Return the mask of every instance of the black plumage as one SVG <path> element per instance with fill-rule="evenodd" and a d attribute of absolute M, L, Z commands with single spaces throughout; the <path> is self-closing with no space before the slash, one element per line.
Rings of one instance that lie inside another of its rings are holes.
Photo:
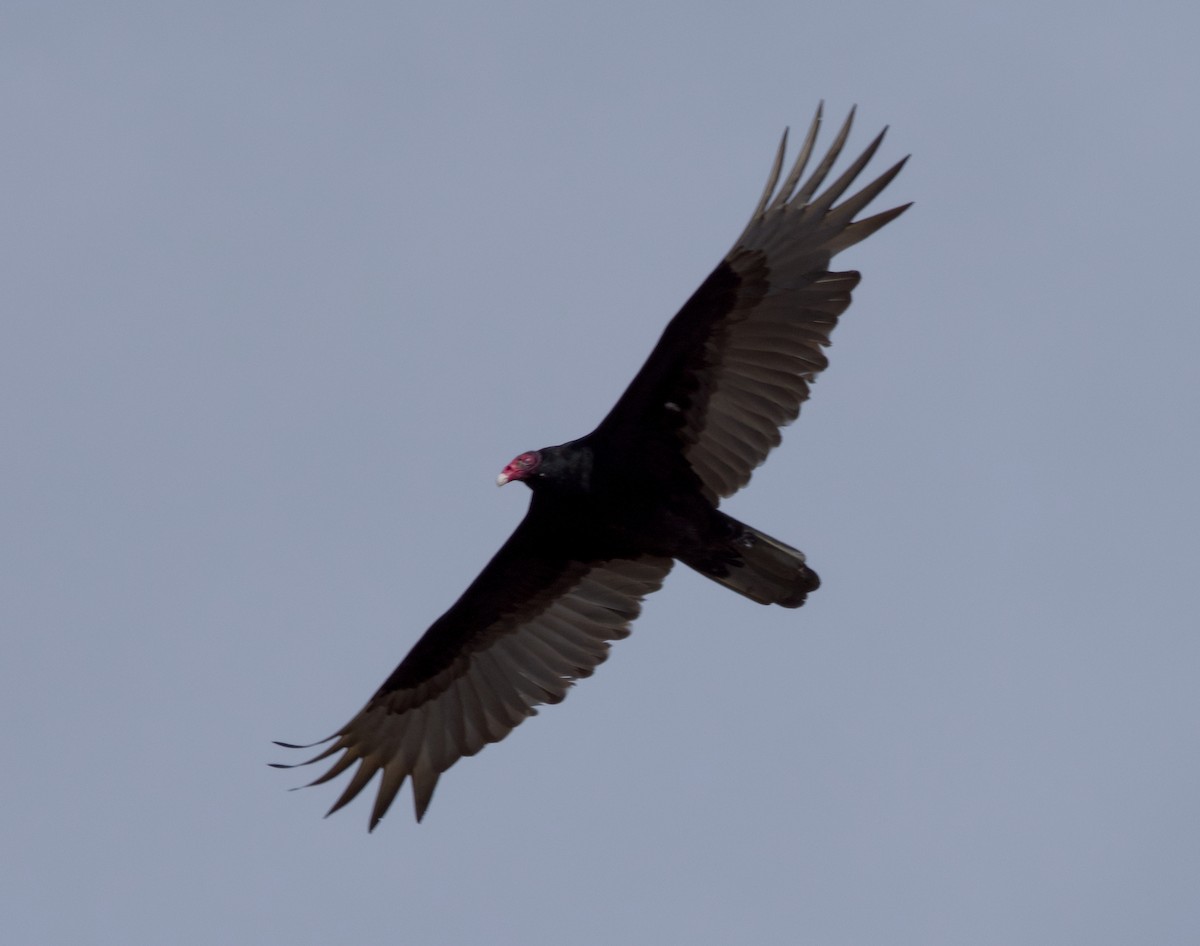
<path fill-rule="evenodd" d="M 376 775 L 383 774 L 370 821 L 374 829 L 407 778 L 412 781 L 417 819 L 423 816 L 440 775 L 458 760 L 502 738 L 542 704 L 560 702 L 575 680 L 589 675 L 606 658 L 610 642 L 626 636 L 645 595 L 659 588 L 676 559 L 754 601 L 798 608 L 820 582 L 799 551 L 718 511 L 718 502 L 745 485 L 807 399 L 811 382 L 828 365 L 823 349 L 861 276 L 828 270 L 832 256 L 869 236 L 907 209 L 908 204 L 854 220 L 900 171 L 903 160 L 838 204 L 883 140 L 882 132 L 840 176 L 820 191 L 850 132 L 853 111 L 813 173 L 800 184 L 822 120 L 818 109 L 795 164 L 780 184 L 787 135 L 781 143 L 766 187 L 749 223 L 728 254 L 673 318 L 642 368 L 595 431 L 576 441 L 520 455 L 505 468 L 498 481 L 521 480 L 534 491 L 529 510 L 513 534 L 454 605 L 432 625 L 364 707 L 311 762 L 339 756 L 315 785 L 358 765 L 330 813 L 352 800 Z"/>

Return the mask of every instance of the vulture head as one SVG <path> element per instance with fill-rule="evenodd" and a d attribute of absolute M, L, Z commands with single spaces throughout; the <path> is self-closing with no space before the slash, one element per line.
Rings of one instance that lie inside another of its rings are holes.
<path fill-rule="evenodd" d="M 541 451 L 529 451 L 521 454 L 515 458 L 506 466 L 497 479 L 497 485 L 502 486 L 511 481 L 518 480 L 526 480 L 535 475 L 541 463 Z"/>
<path fill-rule="evenodd" d="M 566 443 L 520 454 L 507 465 L 497 479 L 497 484 L 502 486 L 511 481 L 523 481 L 531 489 L 559 495 L 571 495 L 586 494 L 590 489 L 592 477 L 592 450 L 578 440 Z"/>

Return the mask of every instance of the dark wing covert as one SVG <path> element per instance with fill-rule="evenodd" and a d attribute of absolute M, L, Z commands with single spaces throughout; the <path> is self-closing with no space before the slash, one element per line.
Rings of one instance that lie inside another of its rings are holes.
<path fill-rule="evenodd" d="M 812 152 L 823 115 L 819 107 L 797 158 L 785 180 L 779 185 L 788 138 L 785 132 L 760 201 L 732 249 L 668 325 L 644 366 L 592 436 L 640 449 L 647 457 L 665 451 L 686 460 L 708 498 L 714 502 L 739 490 L 781 439 L 780 428 L 795 420 L 812 382 L 829 363 L 823 351 L 840 314 L 848 307 L 860 273 L 828 271 L 833 255 L 859 242 L 904 212 L 908 203 L 857 221 L 853 219 L 897 176 L 907 157 L 841 203 L 836 203 L 874 155 L 886 134 L 886 127 L 836 180 L 817 195 L 848 138 L 854 115 L 850 113 L 823 159 L 801 186 L 800 181 Z"/>
<path fill-rule="evenodd" d="M 451 609 L 434 623 L 360 712 L 331 738 L 332 744 L 302 766 L 343 753 L 311 786 L 331 780 L 358 762 L 359 766 L 328 814 L 332 814 L 356 797 L 379 771 L 383 775 L 369 823 L 372 831 L 385 814 L 406 779 L 411 778 L 417 821 L 422 818 L 441 774 L 462 757 L 476 754 L 486 745 L 502 739 L 542 704 L 561 702 L 576 679 L 589 676 L 608 656 L 609 642 L 626 637 L 644 596 L 660 588 L 673 563 L 670 559 L 648 557 L 586 562 L 570 560 L 545 547 L 544 535 L 530 514 Z M 286 748 L 306 748 L 280 742 Z"/>

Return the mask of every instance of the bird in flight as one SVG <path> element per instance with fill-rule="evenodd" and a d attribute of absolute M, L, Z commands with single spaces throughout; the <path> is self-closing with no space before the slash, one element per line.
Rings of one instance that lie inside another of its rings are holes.
<path fill-rule="evenodd" d="M 659 588 L 676 560 L 755 602 L 797 609 L 820 582 L 800 551 L 719 511 L 719 502 L 742 487 L 781 439 L 780 428 L 794 421 L 815 377 L 828 365 L 823 349 L 861 274 L 828 269 L 833 256 L 871 235 L 909 208 L 907 204 L 855 220 L 902 169 L 907 157 L 839 203 L 880 146 L 886 127 L 836 179 L 822 188 L 850 133 L 853 109 L 810 176 L 804 177 L 823 117 L 819 107 L 795 161 L 781 183 L 788 137 L 784 133 L 760 201 L 733 247 L 670 322 L 644 365 L 596 429 L 578 440 L 520 454 L 498 475 L 499 485 L 519 480 L 533 491 L 529 509 L 515 531 L 459 599 L 432 625 L 362 709 L 332 737 L 306 747 L 330 744 L 300 766 L 337 757 L 311 785 L 321 784 L 358 765 L 329 814 L 346 805 L 381 773 L 369 827 L 375 829 L 406 780 L 411 780 L 417 821 L 421 821 L 441 775 L 460 759 L 502 739 L 541 705 L 560 702 L 577 679 L 589 676 L 607 656 L 611 641 L 626 637 L 645 596 Z"/>

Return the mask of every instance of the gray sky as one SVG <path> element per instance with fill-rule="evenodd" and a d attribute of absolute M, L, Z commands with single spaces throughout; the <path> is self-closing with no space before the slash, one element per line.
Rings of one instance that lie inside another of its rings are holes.
<path fill-rule="evenodd" d="M 1200 921 L 1197 349 L 1198 12 L 1195 3 L 850 3 L 831 4 L 510 4 L 190 5 L 8 4 L 0 17 L 2 552 L 0 898 L 12 943 L 569 943 L 1194 944 Z M 761 608 L 680 568 L 594 679 L 443 779 L 424 825 L 412 824 L 408 791 L 372 837 L 363 801 L 323 822 L 336 792 L 264 765 L 290 758 L 269 741 L 319 739 L 346 721 L 498 547 L 525 510 L 527 491 L 491 485 L 513 454 L 587 433 L 627 383 L 670 316 L 728 248 L 757 200 L 781 128 L 803 126 L 822 97 L 835 120 L 857 101 L 856 150 L 884 123 L 893 127 L 875 167 L 915 154 L 879 206 L 915 199 L 915 209 L 838 261 L 865 274 L 810 405 L 730 512 L 806 550 L 825 585 L 800 612 Z"/>

